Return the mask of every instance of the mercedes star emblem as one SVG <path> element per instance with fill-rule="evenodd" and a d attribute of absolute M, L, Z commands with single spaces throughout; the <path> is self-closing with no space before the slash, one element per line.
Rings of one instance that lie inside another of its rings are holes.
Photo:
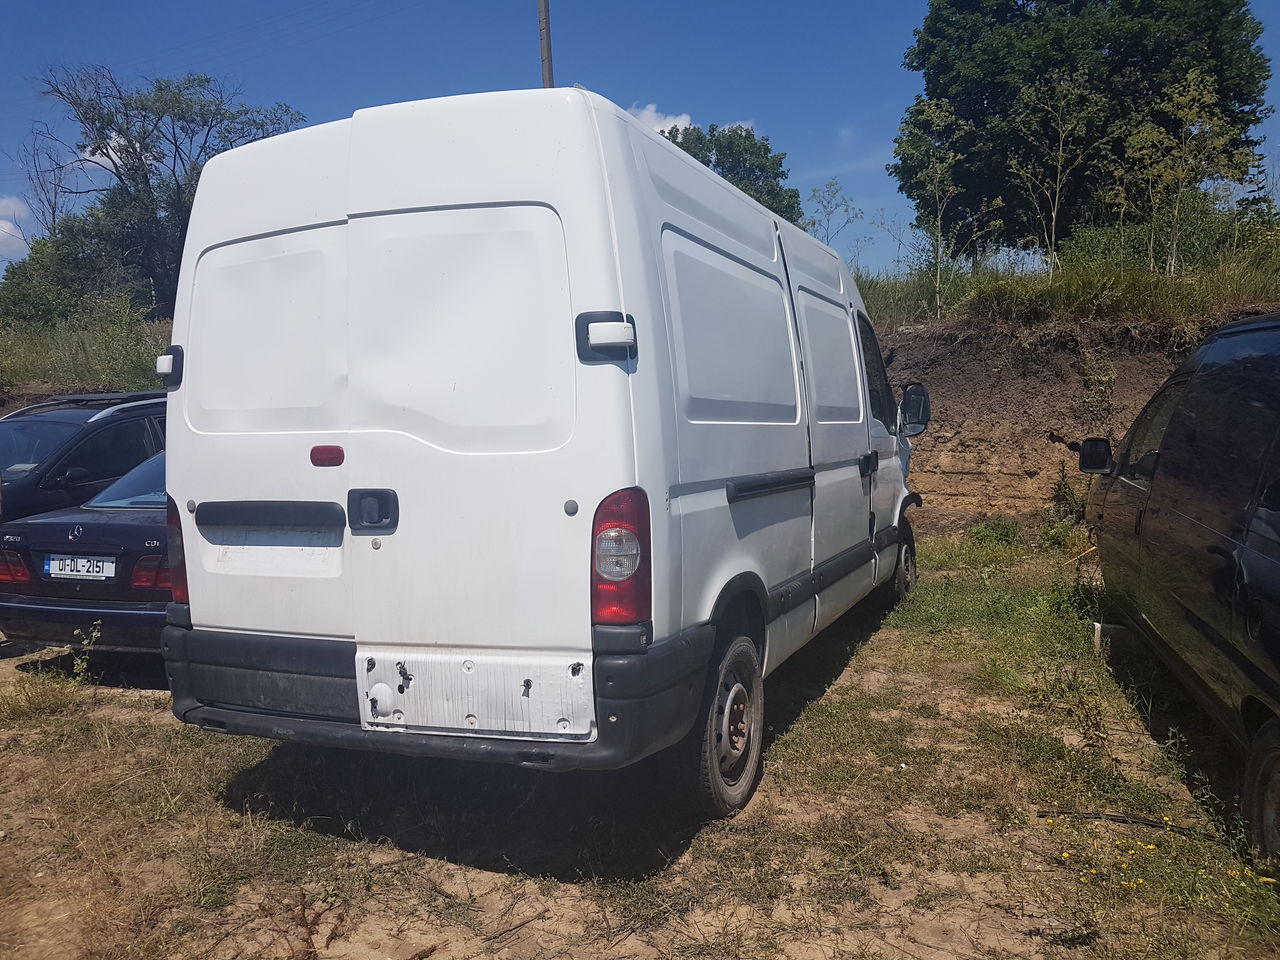
<path fill-rule="evenodd" d="M 83 533 L 83 529 L 81 525 L 75 525 L 68 531 L 68 539 L 71 541 L 78 541 L 81 537 Z"/>

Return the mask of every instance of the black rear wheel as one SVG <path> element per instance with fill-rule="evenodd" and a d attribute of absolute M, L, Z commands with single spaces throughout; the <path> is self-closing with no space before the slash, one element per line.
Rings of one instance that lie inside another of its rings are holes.
<path fill-rule="evenodd" d="M 1264 860 L 1280 860 L 1280 721 L 1271 720 L 1260 729 L 1251 744 L 1242 792 L 1244 811 L 1250 825 L 1250 840 Z"/>
<path fill-rule="evenodd" d="M 729 816 L 742 809 L 753 794 L 761 773 L 763 722 L 763 685 L 760 659 L 756 644 L 750 636 L 736 632 L 713 667 L 699 717 L 685 740 L 671 751 L 672 774 L 692 811 L 700 818 L 714 819 Z"/>

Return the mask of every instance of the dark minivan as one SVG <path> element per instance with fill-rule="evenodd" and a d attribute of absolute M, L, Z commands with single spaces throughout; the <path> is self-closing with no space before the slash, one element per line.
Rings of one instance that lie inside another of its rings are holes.
<path fill-rule="evenodd" d="M 1085 440 L 1080 451 L 1080 469 L 1100 476 L 1090 495 L 1087 522 L 1096 535 L 1108 595 L 1123 618 L 1149 640 L 1173 670 L 1248 754 L 1241 799 L 1256 845 L 1265 856 L 1280 856 L 1280 442 L 1280 313 L 1229 324 L 1217 331 L 1160 389 L 1138 417 L 1113 456 L 1107 440 Z"/>

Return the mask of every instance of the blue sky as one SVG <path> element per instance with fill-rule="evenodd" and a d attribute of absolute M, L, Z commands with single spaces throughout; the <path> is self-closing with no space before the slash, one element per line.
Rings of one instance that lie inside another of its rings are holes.
<path fill-rule="evenodd" d="M 477 91 L 535 86 L 540 83 L 536 0 L 223 0 L 210 4 L 133 0 L 124 5 L 64 0 L 56 7 L 57 26 L 47 5 L 23 1 L 5 4 L 6 54 L 0 61 L 0 220 L 21 219 L 25 177 L 14 159 L 34 120 L 58 117 L 37 93 L 36 76 L 51 64 L 103 63 L 122 75 L 175 75 L 193 70 L 236 79 L 251 103 L 287 102 L 315 123 L 345 117 L 362 106 Z M 867 217 L 849 231 L 870 238 L 861 260 L 872 267 L 891 265 L 896 245 L 871 222 L 879 211 L 906 222 L 912 211 L 884 170 L 901 115 L 921 86 L 920 77 L 901 68 L 902 56 L 926 10 L 925 0 L 891 2 L 720 0 L 648 0 L 644 4 L 597 0 L 552 0 L 556 83 L 586 85 L 625 107 L 706 123 L 749 122 L 789 156 L 790 181 L 806 198 L 811 188 L 835 176 Z M 1263 45 L 1274 62 L 1280 61 L 1280 2 L 1253 0 L 1254 13 L 1264 22 Z M 1274 117 L 1263 127 L 1270 156 L 1280 156 L 1280 118 Z M 23 254 L 20 243 L 0 237 L 0 263 Z M 1276 103 L 1280 82 L 1273 80 L 1268 102 Z"/>

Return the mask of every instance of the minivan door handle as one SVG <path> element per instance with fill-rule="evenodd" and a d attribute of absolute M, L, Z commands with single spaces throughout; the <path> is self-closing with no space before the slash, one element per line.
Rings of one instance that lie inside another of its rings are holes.
<path fill-rule="evenodd" d="M 386 489 L 351 489 L 348 494 L 348 506 L 347 513 L 351 531 L 355 535 L 393 534 L 398 526 L 398 496 L 394 490 Z"/>
<path fill-rule="evenodd" d="M 860 475 L 865 478 L 878 471 L 879 455 L 877 451 L 872 451 L 862 456 L 859 460 L 859 465 Z"/>

